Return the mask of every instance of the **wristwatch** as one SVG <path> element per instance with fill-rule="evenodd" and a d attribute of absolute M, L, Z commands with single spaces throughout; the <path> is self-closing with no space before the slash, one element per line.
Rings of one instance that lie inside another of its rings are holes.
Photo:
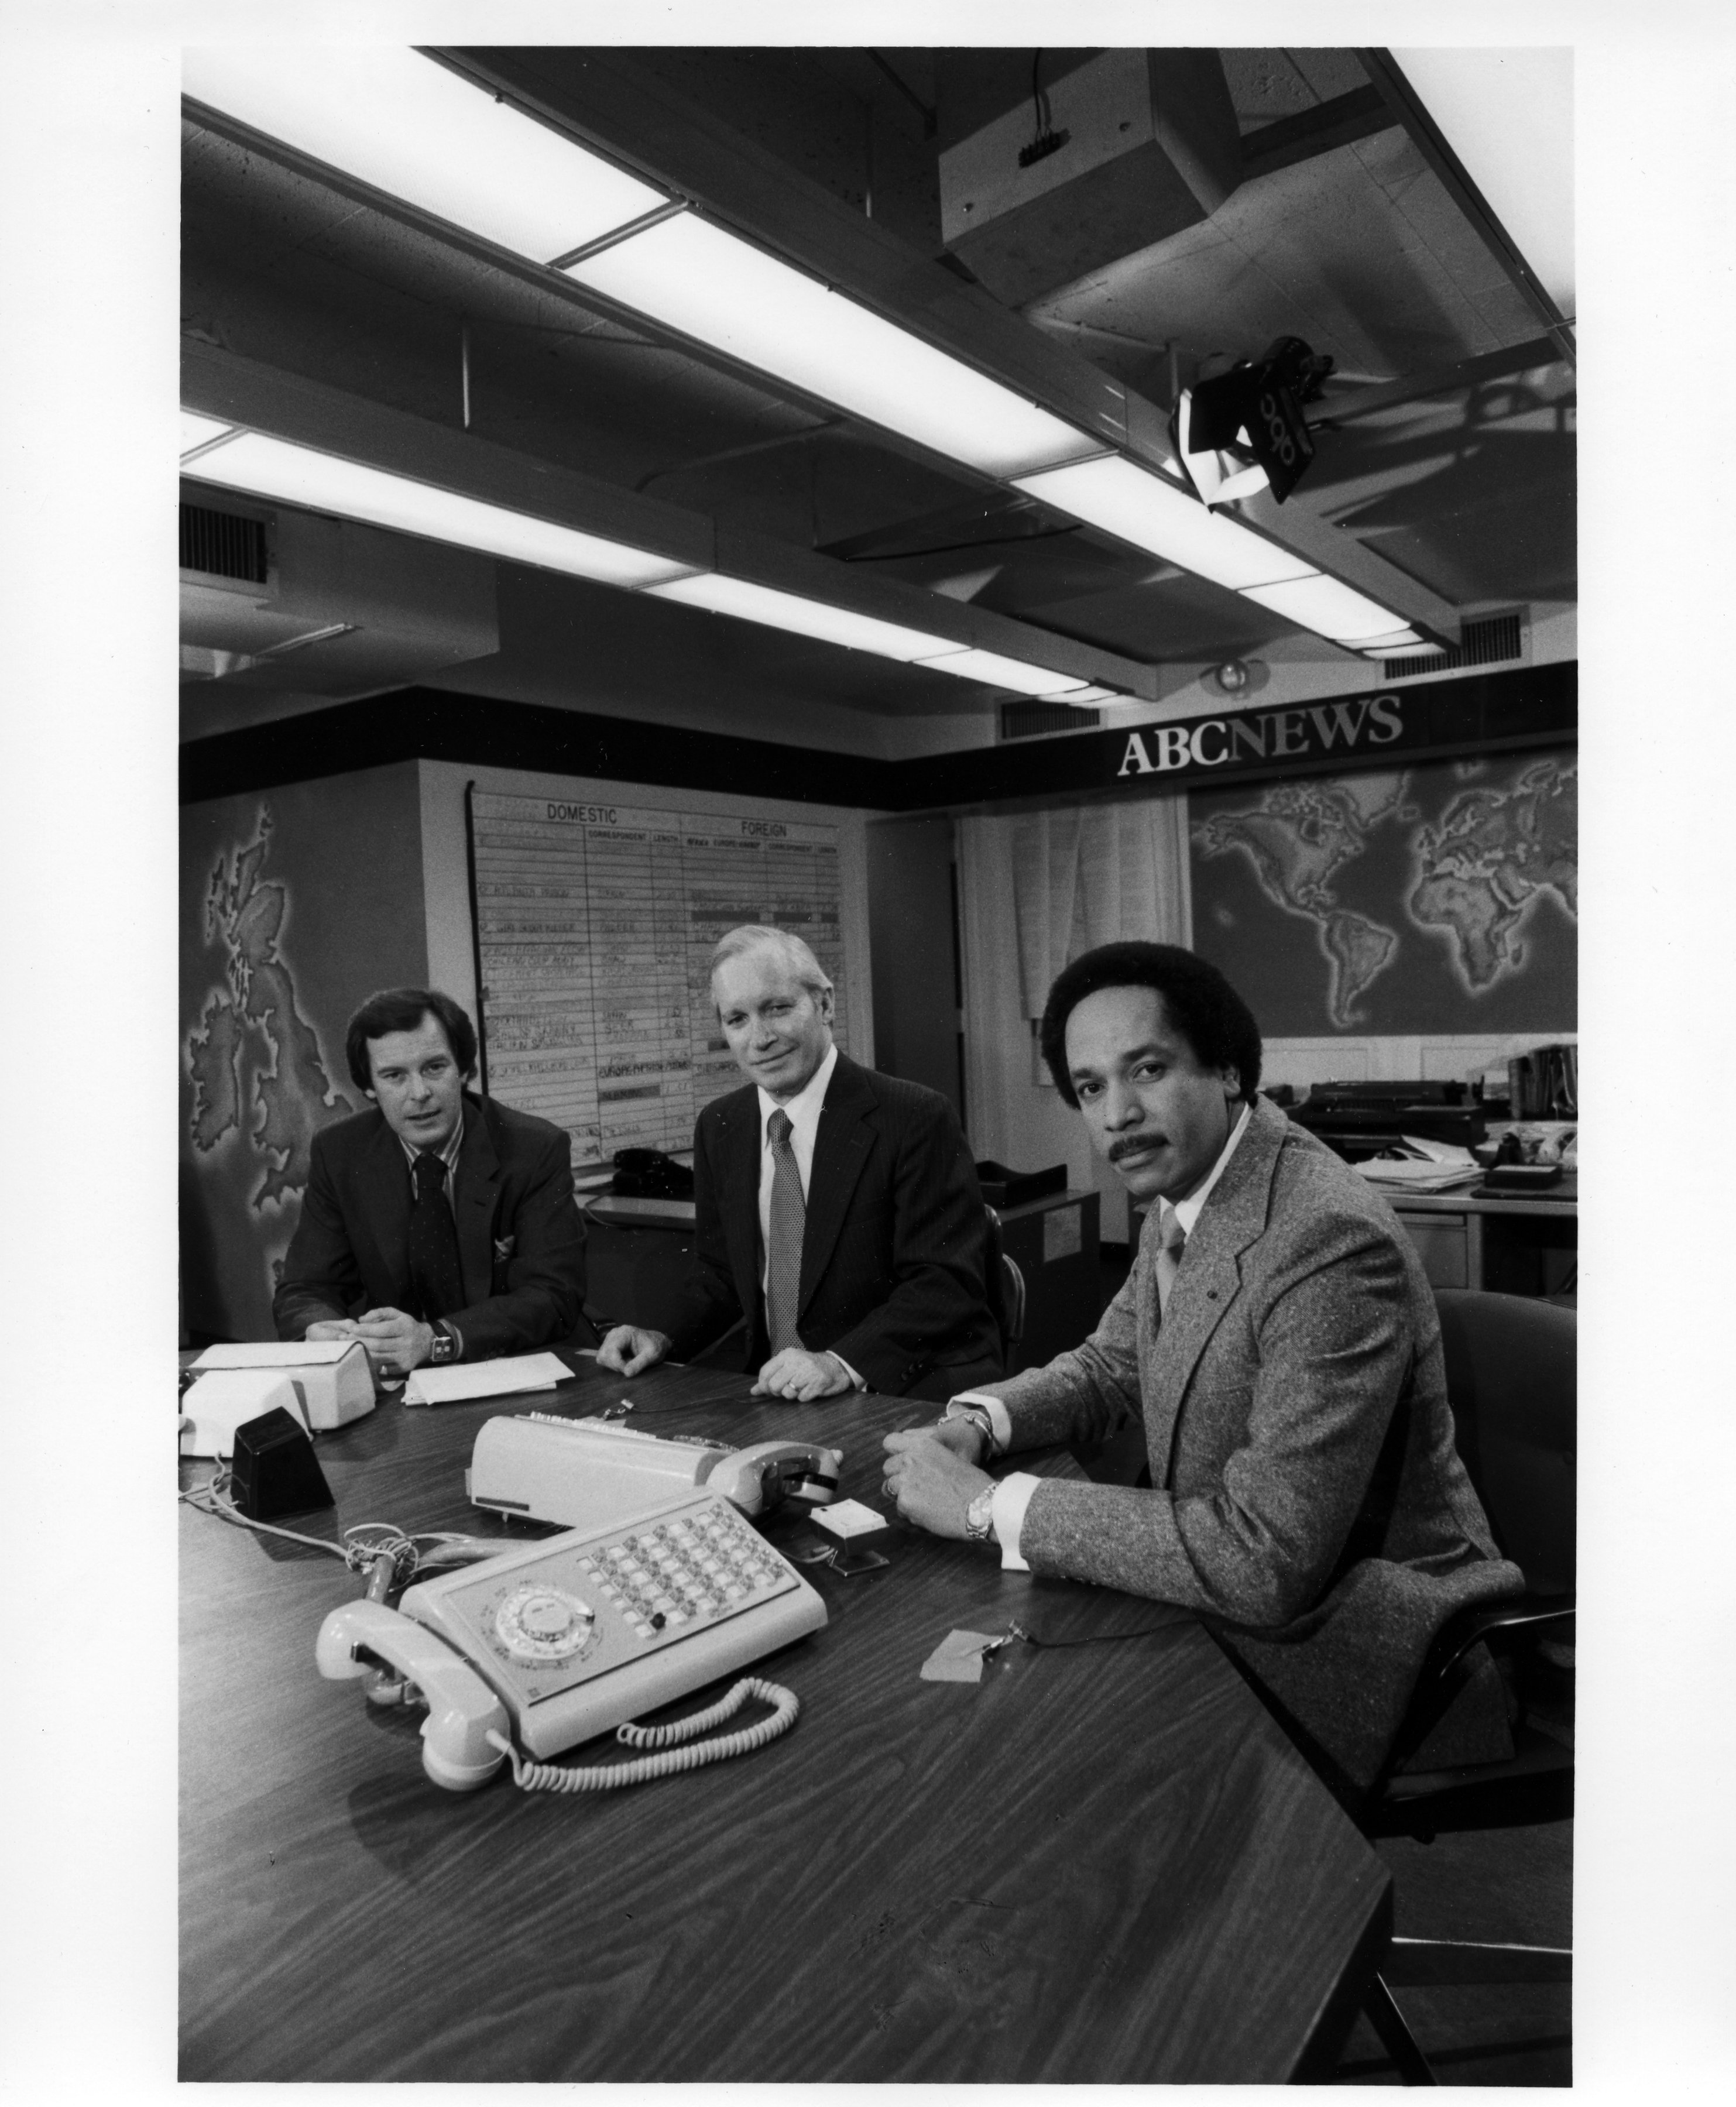
<path fill-rule="evenodd" d="M 459 1350 L 458 1341 L 452 1328 L 443 1322 L 437 1322 L 431 1327 L 432 1340 L 429 1359 L 430 1365 L 437 1367 L 447 1364 L 456 1359 Z"/>
<path fill-rule="evenodd" d="M 992 1503 L 996 1488 L 992 1483 L 970 1502 L 966 1510 L 965 1522 L 965 1538 L 968 1542 L 985 1542 L 993 1540 Z"/>

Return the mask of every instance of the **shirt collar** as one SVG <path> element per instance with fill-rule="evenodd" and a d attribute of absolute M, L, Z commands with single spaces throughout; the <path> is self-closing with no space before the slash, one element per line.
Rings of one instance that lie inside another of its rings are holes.
<path fill-rule="evenodd" d="M 446 1165 L 449 1180 L 455 1181 L 465 1128 L 464 1107 L 461 1103 L 459 1121 L 448 1140 L 437 1152 Z M 413 1178 L 416 1159 L 424 1152 L 407 1142 L 401 1134 L 398 1138 Z"/>
<path fill-rule="evenodd" d="M 1173 1206 L 1172 1211 L 1185 1235 L 1190 1236 L 1212 1191 L 1230 1161 L 1251 1118 L 1252 1106 L 1245 1104 L 1208 1178 L 1190 1196 Z"/>
<path fill-rule="evenodd" d="M 762 1140 L 772 1112 L 782 1108 L 789 1116 L 793 1128 L 816 1123 L 828 1085 L 837 1062 L 838 1049 L 834 1042 L 803 1089 L 781 1106 L 761 1086 L 756 1086 L 759 1104 Z"/>

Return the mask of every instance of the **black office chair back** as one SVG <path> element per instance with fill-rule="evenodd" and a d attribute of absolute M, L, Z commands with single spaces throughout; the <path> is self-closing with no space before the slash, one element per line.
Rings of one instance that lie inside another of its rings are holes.
<path fill-rule="evenodd" d="M 1441 1323 L 1448 1394 L 1455 1421 L 1456 1446 L 1485 1508 L 1499 1547 L 1525 1574 L 1528 1593 L 1547 1596 L 1572 1593 L 1576 1577 L 1576 1312 L 1540 1300 L 1475 1291 L 1437 1290 L 1435 1297 Z"/>
<path fill-rule="evenodd" d="M 1009 1376 L 1017 1372 L 1019 1346 L 1023 1337 L 1025 1313 L 1025 1285 L 1022 1271 L 1005 1250 L 1000 1216 L 993 1206 L 984 1203 L 987 1237 L 985 1259 L 985 1287 L 989 1308 L 1001 1341 L 1004 1369 Z"/>

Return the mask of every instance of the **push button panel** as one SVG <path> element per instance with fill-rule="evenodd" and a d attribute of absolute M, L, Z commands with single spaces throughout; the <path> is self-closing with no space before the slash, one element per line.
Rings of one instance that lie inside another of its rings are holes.
<path fill-rule="evenodd" d="M 506 1575 L 446 1584 L 441 1613 L 462 1629 L 501 1683 L 525 1704 L 534 1705 L 800 1587 L 797 1575 L 730 1505 L 714 1494 L 703 1494 L 636 1526 L 598 1530 Z"/>

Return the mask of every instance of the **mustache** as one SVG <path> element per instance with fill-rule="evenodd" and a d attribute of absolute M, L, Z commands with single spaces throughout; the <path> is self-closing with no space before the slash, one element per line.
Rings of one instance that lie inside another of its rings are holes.
<path fill-rule="evenodd" d="M 1111 1143 L 1107 1152 L 1109 1161 L 1112 1165 L 1130 1156 L 1144 1152 L 1154 1147 L 1165 1144 L 1166 1137 L 1156 1134 L 1142 1134 L 1136 1137 L 1124 1137 Z"/>

